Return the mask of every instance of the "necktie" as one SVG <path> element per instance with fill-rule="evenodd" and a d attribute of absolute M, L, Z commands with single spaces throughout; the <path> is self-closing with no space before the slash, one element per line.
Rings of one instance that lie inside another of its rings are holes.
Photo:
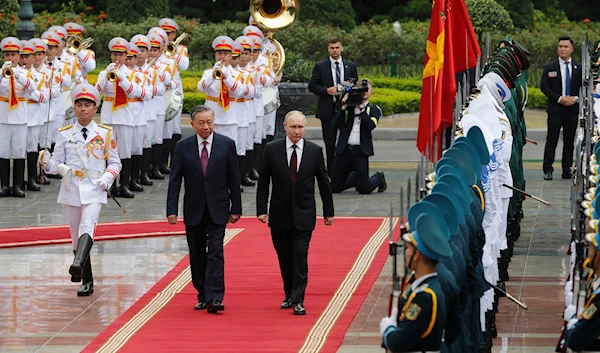
<path fill-rule="evenodd" d="M 207 146 L 208 142 L 207 141 L 203 141 L 203 148 L 201 152 L 201 162 L 203 173 L 206 177 L 207 172 L 208 160 L 208 153 Z"/>
<path fill-rule="evenodd" d="M 339 62 L 336 61 L 335 63 L 336 79 L 336 84 L 341 84 L 341 75 L 340 71 Z"/>
<path fill-rule="evenodd" d="M 81 131 L 82 131 L 82 136 L 83 134 L 84 139 L 87 139 L 87 130 L 88 132 L 87 128 L 84 127 Z"/>
<path fill-rule="evenodd" d="M 570 68 L 570 62 L 566 62 L 566 70 L 565 89 L 565 94 L 566 96 L 570 96 L 570 83 L 571 79 Z"/>
<path fill-rule="evenodd" d="M 293 144 L 295 145 L 292 145 L 293 150 L 290 161 L 289 169 L 290 177 L 293 183 L 295 182 L 295 178 L 297 173 L 297 156 L 296 151 L 297 145 Z"/>

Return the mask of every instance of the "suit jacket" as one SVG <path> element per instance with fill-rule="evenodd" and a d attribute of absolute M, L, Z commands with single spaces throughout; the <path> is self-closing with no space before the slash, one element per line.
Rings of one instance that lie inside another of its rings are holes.
<path fill-rule="evenodd" d="M 213 141 L 209 157 L 206 177 L 203 173 L 200 158 L 197 134 L 182 140 L 177 143 L 172 159 L 172 165 L 169 183 L 167 201 L 167 215 L 177 215 L 179 196 L 182 178 L 185 183 L 184 206 L 184 224 L 192 226 L 200 225 L 204 212 L 204 208 L 207 204 L 212 221 L 216 224 L 222 225 L 228 222 L 230 214 L 242 215 L 240 180 L 235 143 L 231 138 L 213 132 Z"/>
<path fill-rule="evenodd" d="M 577 116 L 579 109 L 579 105 L 578 103 L 570 107 L 566 107 L 558 103 L 559 96 L 562 96 L 562 77 L 558 58 L 557 59 L 546 64 L 543 71 L 540 87 L 542 91 L 548 98 L 547 113 L 552 114 L 563 113 L 572 116 Z M 579 91 L 582 84 L 582 71 L 580 63 L 577 62 L 571 58 L 572 64 L 572 68 L 570 94 L 572 96 L 579 96 Z"/>
<path fill-rule="evenodd" d="M 368 103 L 367 108 L 360 115 L 360 149 L 365 156 L 371 156 L 374 154 L 371 131 L 377 126 L 381 114 L 381 110 L 378 106 Z M 341 110 L 335 114 L 333 124 L 335 128 L 340 128 L 340 135 L 334 153 L 339 154 L 343 153 L 347 145 L 348 139 L 352 130 L 355 116 L 354 107 L 348 107 L 348 110 Z"/>
<path fill-rule="evenodd" d="M 318 101 L 316 113 L 316 117 L 322 120 L 329 120 L 333 119 L 335 105 L 333 101 L 333 97 L 327 93 L 327 88 L 335 85 L 332 73 L 330 60 L 328 57 L 327 59 L 316 63 L 309 83 L 309 90 L 313 93 L 318 96 Z M 358 79 L 357 67 L 355 63 L 348 61 L 342 59 L 344 74 L 344 82 L 353 79 L 355 83 Z"/>
<path fill-rule="evenodd" d="M 328 217 L 334 216 L 334 210 L 332 194 L 329 177 L 325 167 L 322 147 L 304 139 L 304 148 L 294 184 L 290 177 L 286 149 L 286 138 L 273 141 L 267 144 L 264 149 L 260 166 L 258 185 L 256 198 L 257 210 L 257 216 L 267 213 L 267 203 L 269 196 L 269 187 L 271 180 L 273 184 L 269 210 L 269 225 L 272 229 L 283 230 L 295 228 L 300 231 L 309 231 L 314 230 L 316 221 L 316 205 L 314 197 L 316 177 L 323 205 L 323 216 Z"/>

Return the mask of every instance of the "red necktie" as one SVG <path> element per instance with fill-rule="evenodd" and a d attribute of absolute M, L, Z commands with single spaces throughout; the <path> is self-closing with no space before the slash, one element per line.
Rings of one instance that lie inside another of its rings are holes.
<path fill-rule="evenodd" d="M 297 172 L 297 156 L 296 151 L 297 145 L 293 144 L 295 145 L 292 145 L 293 151 L 291 156 L 289 168 L 290 176 L 293 184 L 295 181 L 296 176 Z"/>
<path fill-rule="evenodd" d="M 204 176 L 206 176 L 207 172 L 208 160 L 208 153 L 207 146 L 208 142 L 207 141 L 203 141 L 203 148 L 201 152 L 201 163 Z"/>

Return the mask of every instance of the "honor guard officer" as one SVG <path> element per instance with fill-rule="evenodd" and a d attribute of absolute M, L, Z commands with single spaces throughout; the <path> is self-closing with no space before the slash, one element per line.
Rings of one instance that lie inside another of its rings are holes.
<path fill-rule="evenodd" d="M 410 286 L 411 293 L 401 309 L 393 308 L 390 317 L 383 318 L 380 323 L 380 331 L 383 339 L 382 346 L 392 352 L 436 352 L 441 350 L 446 320 L 446 303 L 436 270 L 436 264 L 442 258 L 452 256 L 452 251 L 442 230 L 434 218 L 428 214 L 421 214 L 417 219 L 414 231 L 403 236 L 406 243 L 405 258 L 408 269 L 414 272 L 414 281 Z"/>
<path fill-rule="evenodd" d="M 134 194 L 129 189 L 132 166 L 131 160 L 133 133 L 137 117 L 133 115 L 130 103 L 144 100 L 146 93 L 142 86 L 134 80 L 135 72 L 131 71 L 125 64 L 129 43 L 123 38 L 117 37 L 110 40 L 108 45 L 112 63 L 108 65 L 106 69 L 100 72 L 96 86 L 99 92 L 104 93 L 104 101 L 101 111 L 101 122 L 113 127 L 113 135 L 118 145 L 118 150 L 122 165 L 122 171 L 120 177 L 120 185 L 118 189 L 118 195 L 127 198 L 133 198 Z"/>
<path fill-rule="evenodd" d="M 238 145 L 237 136 L 237 114 L 231 100 L 237 98 L 238 91 L 243 91 L 241 97 L 246 97 L 250 91 L 243 84 L 236 80 L 235 74 L 231 69 L 230 61 L 233 48 L 233 40 L 227 36 L 219 36 L 212 41 L 212 46 L 215 51 L 215 64 L 212 69 L 205 70 L 201 79 L 198 83 L 198 90 L 207 94 L 205 104 L 214 111 L 215 123 L 214 131 L 233 139 Z"/>
<path fill-rule="evenodd" d="M 160 28 L 152 28 L 148 34 L 148 38 L 151 44 L 150 55 L 154 62 L 150 66 L 153 76 L 153 85 L 162 86 L 162 94 L 154 98 L 156 116 L 151 135 L 152 155 L 152 166 L 149 176 L 150 179 L 164 180 L 164 176 L 159 170 L 162 158 L 164 121 L 165 117 L 165 112 L 164 95 L 171 85 L 172 78 L 168 67 L 161 62 L 165 46 L 166 32 Z M 152 117 L 147 120 L 151 121 Z"/>
<path fill-rule="evenodd" d="M 374 154 L 372 140 L 371 131 L 376 128 L 382 113 L 378 106 L 369 103 L 369 98 L 372 92 L 372 82 L 367 79 L 361 81 L 361 85 L 369 90 L 362 93 L 360 97 L 352 97 L 351 101 L 348 93 L 343 97 L 341 110 L 334 116 L 332 124 L 336 130 L 340 129 L 340 136 L 335 150 L 336 156 L 331 175 L 332 191 L 338 193 L 351 187 L 355 187 L 360 194 L 369 194 L 377 188 L 379 193 L 385 191 L 387 187 L 385 177 L 382 171 L 376 173 L 369 178 L 369 165 L 368 158 Z"/>
<path fill-rule="evenodd" d="M 27 76 L 32 82 L 36 90 L 27 95 L 27 138 L 26 142 L 27 164 L 28 179 L 24 186 L 27 190 L 34 191 L 40 191 L 40 186 L 36 183 L 37 177 L 37 169 L 38 149 L 40 132 L 47 114 L 47 104 L 49 96 L 49 91 L 45 84 L 45 75 L 35 70 L 33 66 L 33 55 L 36 49 L 35 40 L 29 41 L 21 41 L 22 47 L 20 58 L 21 57 L 22 68 L 27 69 Z"/>
<path fill-rule="evenodd" d="M 16 37 L 6 37 L 0 43 L 0 47 L 3 53 L 5 63 L 2 67 L 2 71 L 0 75 L 0 180 L 1 184 L 0 197 L 12 196 L 17 197 L 26 197 L 21 187 L 24 180 L 25 159 L 26 155 L 27 123 L 27 107 L 26 100 L 28 95 L 37 90 L 34 82 L 27 77 L 28 71 L 19 67 L 21 43 Z M 9 186 L 10 172 L 10 158 L 13 158 L 13 182 L 12 191 Z"/>
<path fill-rule="evenodd" d="M 136 161 L 136 157 L 132 156 L 132 181 L 144 185 L 152 185 L 153 183 L 148 176 L 152 158 L 152 149 L 151 140 L 156 120 L 156 106 L 155 99 L 163 99 L 164 91 L 164 85 L 152 83 L 159 79 L 154 77 L 154 70 L 149 66 L 147 61 L 150 47 L 150 40 L 144 35 L 138 34 L 131 38 L 130 45 L 135 45 L 138 49 L 138 53 L 136 61 L 136 70 L 143 74 L 144 78 L 144 86 L 149 97 L 149 101 L 143 105 L 138 124 L 138 130 L 141 126 L 143 130 L 142 141 L 142 155 L 141 162 Z M 137 169 L 138 162 L 140 168 Z"/>
<path fill-rule="evenodd" d="M 169 158 L 169 154 L 172 155 L 174 151 L 176 143 L 181 139 L 181 119 L 182 109 L 180 109 L 176 115 L 171 121 L 167 122 L 167 125 L 173 125 L 165 129 L 164 133 L 172 132 L 171 136 L 163 135 L 164 138 L 169 140 L 168 142 L 163 141 L 164 148 L 162 157 L 161 170 L 169 172 L 168 162 Z M 175 54 L 172 56 L 166 56 L 174 61 L 170 65 L 172 77 L 177 81 L 181 83 L 180 72 L 188 69 L 189 65 L 189 59 L 187 47 L 181 44 L 177 44 Z M 159 26 L 167 33 L 169 42 L 174 42 L 177 36 L 178 24 L 173 20 L 169 18 L 164 18 L 159 21 Z M 183 90 L 182 85 L 179 85 L 177 90 L 183 98 Z"/>
<path fill-rule="evenodd" d="M 117 146 L 111 127 L 101 124 L 96 124 L 93 119 L 100 101 L 100 94 L 94 86 L 82 82 L 74 88 L 71 95 L 77 120 L 75 124 L 61 127 L 54 153 L 40 151 L 40 162 L 46 172 L 63 175 L 57 202 L 63 204 L 69 224 L 75 258 L 69 270 L 72 282 L 83 282 L 76 295 L 87 296 L 93 293 L 93 280 L 91 262 L 89 253 L 93 243 L 94 233 L 99 217 L 102 205 L 107 203 L 107 190 L 115 180 L 122 167 L 117 150 Z"/>
<path fill-rule="evenodd" d="M 129 185 L 130 191 L 143 191 L 142 187 L 139 183 L 142 162 L 143 150 L 143 145 L 147 123 L 147 113 L 146 108 L 150 103 L 152 96 L 152 88 L 147 85 L 145 75 L 136 67 L 137 59 L 140 53 L 138 46 L 134 43 L 130 42 L 126 62 L 127 68 L 131 70 L 134 76 L 131 80 L 137 84 L 142 86 L 146 93 L 142 99 L 131 99 L 129 102 L 129 107 L 134 118 L 134 124 L 132 145 L 131 168 L 131 179 Z"/>
<path fill-rule="evenodd" d="M 76 23 L 68 22 L 63 26 L 66 30 L 69 37 L 73 37 L 78 39 L 82 44 L 81 50 L 74 54 L 77 58 L 77 67 L 80 71 L 80 76 L 75 76 L 74 80 L 79 83 L 83 82 L 87 83 L 88 79 L 87 74 L 92 71 L 96 70 L 96 60 L 94 51 L 88 48 L 83 48 L 83 32 L 85 29 L 84 27 Z M 69 50 L 68 53 L 73 54 Z"/>

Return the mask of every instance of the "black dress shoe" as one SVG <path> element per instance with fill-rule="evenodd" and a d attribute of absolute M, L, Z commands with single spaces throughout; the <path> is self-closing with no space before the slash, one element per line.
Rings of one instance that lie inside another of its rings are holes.
<path fill-rule="evenodd" d="M 153 184 L 153 183 L 148 176 L 148 174 L 142 174 L 140 178 L 140 184 L 143 185 L 152 186 Z"/>
<path fill-rule="evenodd" d="M 241 180 L 241 185 L 244 186 L 255 186 L 256 184 L 246 175 L 247 176 L 243 176 Z"/>
<path fill-rule="evenodd" d="M 546 172 L 544 175 L 544 180 L 551 180 L 553 179 L 552 174 L 551 172 Z"/>
<path fill-rule="evenodd" d="M 570 171 L 566 171 L 568 172 L 563 172 L 561 177 L 563 178 L 561 179 L 571 179 L 572 177 L 572 172 Z"/>
<path fill-rule="evenodd" d="M 11 188 L 3 185 L 2 187 L 1 185 L 0 196 L 1 197 L 7 197 L 11 195 Z"/>
<path fill-rule="evenodd" d="M 134 198 L 135 195 L 124 185 L 120 185 L 122 186 L 119 189 L 118 196 L 125 198 Z"/>
<path fill-rule="evenodd" d="M 153 168 L 149 174 L 150 175 L 148 175 L 150 179 L 160 180 L 164 180 L 165 179 L 164 175 L 160 172 L 158 168 Z"/>
<path fill-rule="evenodd" d="M 249 174 L 249 177 L 250 179 L 255 181 L 259 179 L 259 174 L 256 168 L 252 168 Z"/>
<path fill-rule="evenodd" d="M 294 308 L 294 315 L 305 315 L 306 313 L 306 311 L 302 303 L 298 303 Z"/>
<path fill-rule="evenodd" d="M 281 304 L 280 308 L 283 309 L 289 309 L 293 307 L 293 305 L 291 301 L 291 299 L 285 299 Z"/>
<path fill-rule="evenodd" d="M 130 191 L 140 192 L 144 190 L 142 186 L 136 181 L 132 179 L 129 186 Z"/>
<path fill-rule="evenodd" d="M 62 179 L 62 176 L 59 174 L 46 174 L 47 178 L 56 179 Z"/>
<path fill-rule="evenodd" d="M 207 309 L 208 313 L 217 313 L 218 311 L 222 311 L 224 310 L 224 306 L 221 302 L 217 300 L 213 300 L 207 304 Z"/>
<path fill-rule="evenodd" d="M 93 294 L 93 281 L 84 281 L 81 285 L 77 293 L 77 296 L 88 296 L 92 294 Z"/>
<path fill-rule="evenodd" d="M 204 301 L 200 301 L 195 305 L 194 310 L 201 310 L 206 309 L 207 306 L 205 302 Z"/>
<path fill-rule="evenodd" d="M 171 169 L 166 165 L 161 165 L 159 169 L 160 173 L 165 174 L 170 174 Z"/>
<path fill-rule="evenodd" d="M 384 192 L 387 188 L 387 183 L 385 179 L 385 176 L 383 171 L 380 171 L 381 178 L 382 180 L 380 186 L 379 184 L 378 192 Z"/>
<path fill-rule="evenodd" d="M 25 192 L 22 190 L 21 185 L 14 185 L 12 189 L 12 196 L 22 198 L 26 196 Z"/>

